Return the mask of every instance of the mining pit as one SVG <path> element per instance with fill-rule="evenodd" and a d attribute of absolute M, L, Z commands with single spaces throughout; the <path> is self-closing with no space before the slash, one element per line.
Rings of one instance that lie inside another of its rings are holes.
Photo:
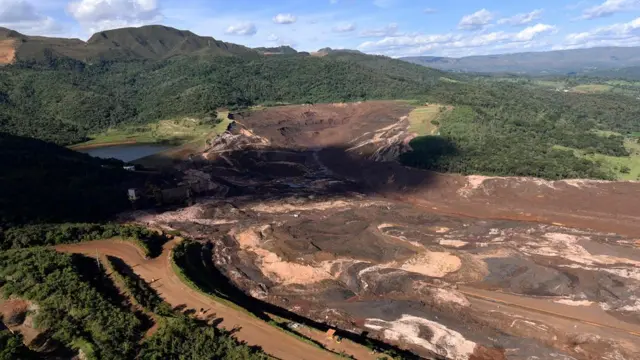
<path fill-rule="evenodd" d="M 404 167 L 395 160 L 400 153 L 410 151 L 407 115 L 412 108 L 400 102 L 366 102 L 362 103 L 285 106 L 236 113 L 227 132 L 207 140 L 207 150 L 174 165 L 185 175 L 208 179 L 216 190 L 190 207 L 164 212 L 137 211 L 126 215 L 139 222 L 173 230 L 210 245 L 213 263 L 234 285 L 252 297 L 336 328 L 382 340 L 426 358 L 447 359 L 640 359 L 640 183 L 585 180 L 549 181 L 531 178 L 488 177 L 441 174 Z"/>

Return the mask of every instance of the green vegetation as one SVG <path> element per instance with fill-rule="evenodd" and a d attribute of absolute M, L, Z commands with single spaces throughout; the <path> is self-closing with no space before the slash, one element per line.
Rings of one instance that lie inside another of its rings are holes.
<path fill-rule="evenodd" d="M 129 294 L 135 299 L 136 303 L 143 307 L 147 311 L 162 316 L 170 316 L 174 315 L 170 305 L 162 300 L 156 291 L 145 281 L 138 276 L 128 265 L 118 258 L 108 256 L 107 259 L 113 271 L 113 275 L 123 284 Z"/>
<path fill-rule="evenodd" d="M 578 85 L 572 88 L 571 91 L 577 92 L 592 93 L 605 92 L 611 90 L 612 87 L 608 85 L 604 84 L 581 84 L 583 85 Z"/>
<path fill-rule="evenodd" d="M 17 40 L 18 44 L 16 56 L 19 61 L 33 65 L 62 67 L 71 69 L 83 67 L 84 62 L 93 63 L 104 61 L 158 60 L 183 55 L 201 56 L 205 57 L 241 55 L 246 56 L 258 56 L 258 52 L 243 46 L 219 41 L 210 37 L 199 36 L 189 31 L 185 31 L 158 25 L 151 25 L 137 28 L 123 28 L 99 32 L 90 37 L 87 42 L 76 39 L 50 38 L 35 36 L 27 36 L 5 28 L 0 28 L 0 40 L 9 39 Z"/>
<path fill-rule="evenodd" d="M 416 133 L 419 135 L 435 135 L 438 131 L 441 118 L 452 108 L 437 104 L 428 104 L 430 105 L 417 106 L 409 115 L 409 120 L 410 124 L 409 131 Z"/>
<path fill-rule="evenodd" d="M 18 360 L 35 359 L 37 358 L 27 347 L 23 345 L 23 340 L 21 335 L 17 333 L 12 333 L 7 330 L 0 330 L 0 360 Z"/>
<path fill-rule="evenodd" d="M 166 237 L 152 230 L 136 225 L 123 225 L 112 223 L 103 224 L 85 223 L 65 223 L 63 224 L 35 224 L 9 228 L 5 230 L 0 229 L 0 249 L 4 250 L 73 243 L 118 237 L 135 243 L 143 249 L 147 256 L 157 256 L 161 251 L 162 246 L 166 241 Z"/>
<path fill-rule="evenodd" d="M 208 135 L 218 134 L 224 132 L 229 123 L 227 118 L 228 112 L 223 112 L 217 113 L 217 117 L 210 118 L 206 117 L 202 119 L 190 118 L 183 118 L 171 120 L 163 120 L 156 122 L 134 126 L 126 126 L 118 128 L 111 128 L 101 133 L 89 135 L 90 140 L 86 142 L 75 145 L 71 148 L 79 148 L 107 144 L 130 143 L 128 142 L 143 143 L 164 143 L 176 145 L 199 140 Z"/>
<path fill-rule="evenodd" d="M 114 359 L 129 359 L 134 357 L 136 344 L 141 337 L 139 320 L 131 313 L 110 301 L 109 297 L 102 294 L 78 274 L 84 273 L 87 277 L 87 269 L 78 267 L 71 256 L 41 249 L 3 251 L 0 255 L 0 281 L 2 296 L 7 297 L 13 295 L 33 301 L 38 304 L 39 308 L 34 320 L 37 327 L 48 329 L 52 338 L 70 347 L 81 343 L 86 345 L 85 353 L 95 353 L 95 358 Z"/>
<path fill-rule="evenodd" d="M 611 175 L 611 177 L 620 180 L 640 180 L 640 144 L 634 138 L 629 138 L 624 141 L 625 147 L 629 152 L 629 156 L 611 156 L 605 155 L 591 151 L 580 150 L 568 147 L 556 146 L 554 148 L 570 151 L 577 156 L 591 161 L 597 165 L 601 170 Z"/>
<path fill-rule="evenodd" d="M 442 171 L 504 175 L 540 176 L 553 179 L 572 177 L 612 178 L 611 174 L 592 161 L 571 151 L 561 151 L 556 145 L 612 157 L 628 157 L 622 138 L 640 130 L 637 120 L 640 115 L 640 87 L 637 82 L 578 76 L 549 77 L 534 79 L 506 75 L 499 77 L 452 74 L 385 57 L 368 55 L 355 51 L 321 49 L 322 56 L 310 56 L 283 48 L 278 51 L 291 53 L 264 57 L 258 51 L 224 44 L 186 32 L 162 27 L 145 27 L 140 29 L 122 29 L 96 34 L 85 46 L 92 56 L 69 52 L 75 45 L 68 43 L 64 51 L 53 51 L 51 56 L 17 63 L 0 69 L 0 131 L 54 141 L 59 144 L 97 144 L 111 142 L 185 142 L 184 147 L 162 155 L 164 159 L 203 146 L 205 134 L 222 130 L 226 123 L 215 124 L 215 111 L 221 108 L 236 109 L 261 104 L 334 102 L 410 98 L 457 108 L 432 120 L 428 110 L 417 110 L 412 117 L 412 130 L 425 135 L 440 134 L 456 151 L 434 159 L 430 145 L 420 145 L 421 138 L 413 140 L 417 151 L 403 158 L 406 164 Z M 193 47 L 177 50 L 173 46 L 188 38 Z M 614 131 L 623 135 L 599 137 L 594 131 Z M 103 60 L 86 63 L 79 61 L 93 56 Z M 114 41 L 122 45 L 118 51 L 110 47 Z M 73 198 L 73 190 L 67 189 L 64 197 Z M 112 209 L 95 206 L 109 214 Z M 119 208 L 127 201 L 120 196 Z M 62 46 L 53 40 L 51 48 Z M 145 39 L 144 44 L 133 40 L 139 38 Z M 568 93 L 556 89 L 571 89 Z"/>
<path fill-rule="evenodd" d="M 181 315 L 167 319 L 166 324 L 159 329 L 154 335 L 143 342 L 138 358 L 143 360 L 188 359 L 224 359 L 233 360 L 256 359 L 269 359 L 267 355 L 254 348 L 240 344 L 226 332 L 215 327 L 203 325 L 194 320 Z"/>
<path fill-rule="evenodd" d="M 207 117 L 218 108 L 234 108 L 269 102 L 303 103 L 338 102 L 388 98 L 411 98 L 424 93 L 440 82 L 441 72 L 387 58 L 361 55 L 332 55 L 323 57 L 280 56 L 244 57 L 179 57 L 153 62 L 101 62 L 72 69 L 21 63 L 0 68 L 0 131 L 43 139 L 66 145 L 88 141 L 92 134 L 101 134 L 110 129 L 135 129 L 162 120 L 189 117 L 199 119 Z M 129 135 L 116 134 L 119 139 Z"/>
<path fill-rule="evenodd" d="M 429 102 L 456 104 L 456 108 L 441 118 L 439 128 L 440 138 L 420 137 L 410 142 L 414 151 L 403 155 L 401 159 L 405 164 L 440 171 L 470 174 L 533 176 L 551 179 L 574 178 L 591 178 L 610 179 L 614 176 L 595 163 L 584 158 L 576 157 L 573 152 L 561 150 L 553 146 L 560 145 L 608 156 L 627 157 L 630 151 L 624 146 L 624 137 L 619 135 L 601 136 L 595 130 L 609 130 L 624 134 L 634 131 L 640 126 L 636 120 L 640 114 L 640 106 L 635 99 L 607 94 L 568 94 L 536 89 L 513 83 L 477 80 L 472 84 L 449 84 L 439 86 L 428 98 Z"/>
<path fill-rule="evenodd" d="M 119 272 L 135 299 L 164 317 L 160 329 L 152 336 L 141 342 L 144 330 L 140 321 L 113 294 L 109 294 L 109 278 L 102 272 L 96 273 L 95 261 L 82 261 L 81 257 L 68 255 L 42 249 L 23 249 L 0 252 L 0 291 L 3 297 L 18 296 L 35 302 L 39 307 L 35 316 L 35 323 L 38 328 L 47 329 L 51 338 L 72 349 L 81 350 L 90 359 L 249 359 L 267 359 L 266 355 L 257 349 L 238 343 L 229 332 L 212 327 L 172 311 L 146 283 L 135 277 L 130 269 L 124 270 L 118 266 Z M 22 354 L 30 354 L 21 344 L 21 338 L 2 330 L 0 334 L 1 355 L 8 359 L 20 359 Z"/>

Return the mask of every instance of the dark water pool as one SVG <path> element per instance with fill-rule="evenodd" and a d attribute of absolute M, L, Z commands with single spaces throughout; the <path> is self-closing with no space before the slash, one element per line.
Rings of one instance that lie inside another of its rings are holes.
<path fill-rule="evenodd" d="M 107 146 L 87 149 L 77 150 L 80 152 L 88 154 L 95 157 L 106 158 L 113 158 L 128 162 L 161 152 L 172 147 L 167 145 L 143 144 L 130 144 L 128 145 L 121 145 Z"/>

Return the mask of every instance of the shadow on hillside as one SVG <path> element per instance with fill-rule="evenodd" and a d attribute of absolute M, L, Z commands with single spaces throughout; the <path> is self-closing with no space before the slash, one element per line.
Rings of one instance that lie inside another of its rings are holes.
<path fill-rule="evenodd" d="M 268 200 L 302 197 L 320 197 L 324 199 L 335 197 L 392 193 L 402 193 L 417 189 L 424 189 L 429 187 L 436 181 L 434 173 L 404 166 L 397 161 L 385 160 L 398 157 L 398 149 L 388 149 L 384 152 L 374 148 L 353 150 L 345 147 L 332 146 L 319 149 L 269 147 L 209 152 L 206 158 L 200 156 L 187 154 L 180 159 L 172 158 L 161 154 L 145 161 L 145 165 L 157 164 L 161 168 L 178 168 L 183 171 L 196 170 L 209 176 L 214 183 L 222 185 L 227 190 L 222 197 L 238 206 Z M 429 168 L 442 159 L 457 154 L 456 146 L 446 140 L 438 137 L 428 136 L 412 141 L 420 148 L 415 154 L 409 153 L 400 156 L 403 162 L 412 166 Z M 198 197 L 220 194 L 220 188 L 208 189 L 192 178 L 188 181 L 192 190 L 191 194 Z M 188 199 L 177 197 L 165 202 L 164 205 L 182 206 Z"/>

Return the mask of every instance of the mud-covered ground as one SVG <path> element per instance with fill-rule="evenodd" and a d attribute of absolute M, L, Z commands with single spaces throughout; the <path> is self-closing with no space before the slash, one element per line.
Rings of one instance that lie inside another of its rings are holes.
<path fill-rule="evenodd" d="M 347 104 L 279 107 L 237 114 L 229 132 L 209 140 L 207 151 L 180 165 L 186 178 L 210 179 L 212 192 L 192 207 L 159 214 L 134 213 L 139 221 L 180 230 L 194 238 L 214 243 L 214 263 L 240 288 L 251 295 L 310 318 L 356 333 L 364 332 L 427 357 L 463 359 L 640 359 L 640 183 L 575 180 L 550 182 L 538 179 L 445 175 L 401 167 L 392 160 L 401 152 L 410 150 L 406 105 L 390 102 Z"/>

